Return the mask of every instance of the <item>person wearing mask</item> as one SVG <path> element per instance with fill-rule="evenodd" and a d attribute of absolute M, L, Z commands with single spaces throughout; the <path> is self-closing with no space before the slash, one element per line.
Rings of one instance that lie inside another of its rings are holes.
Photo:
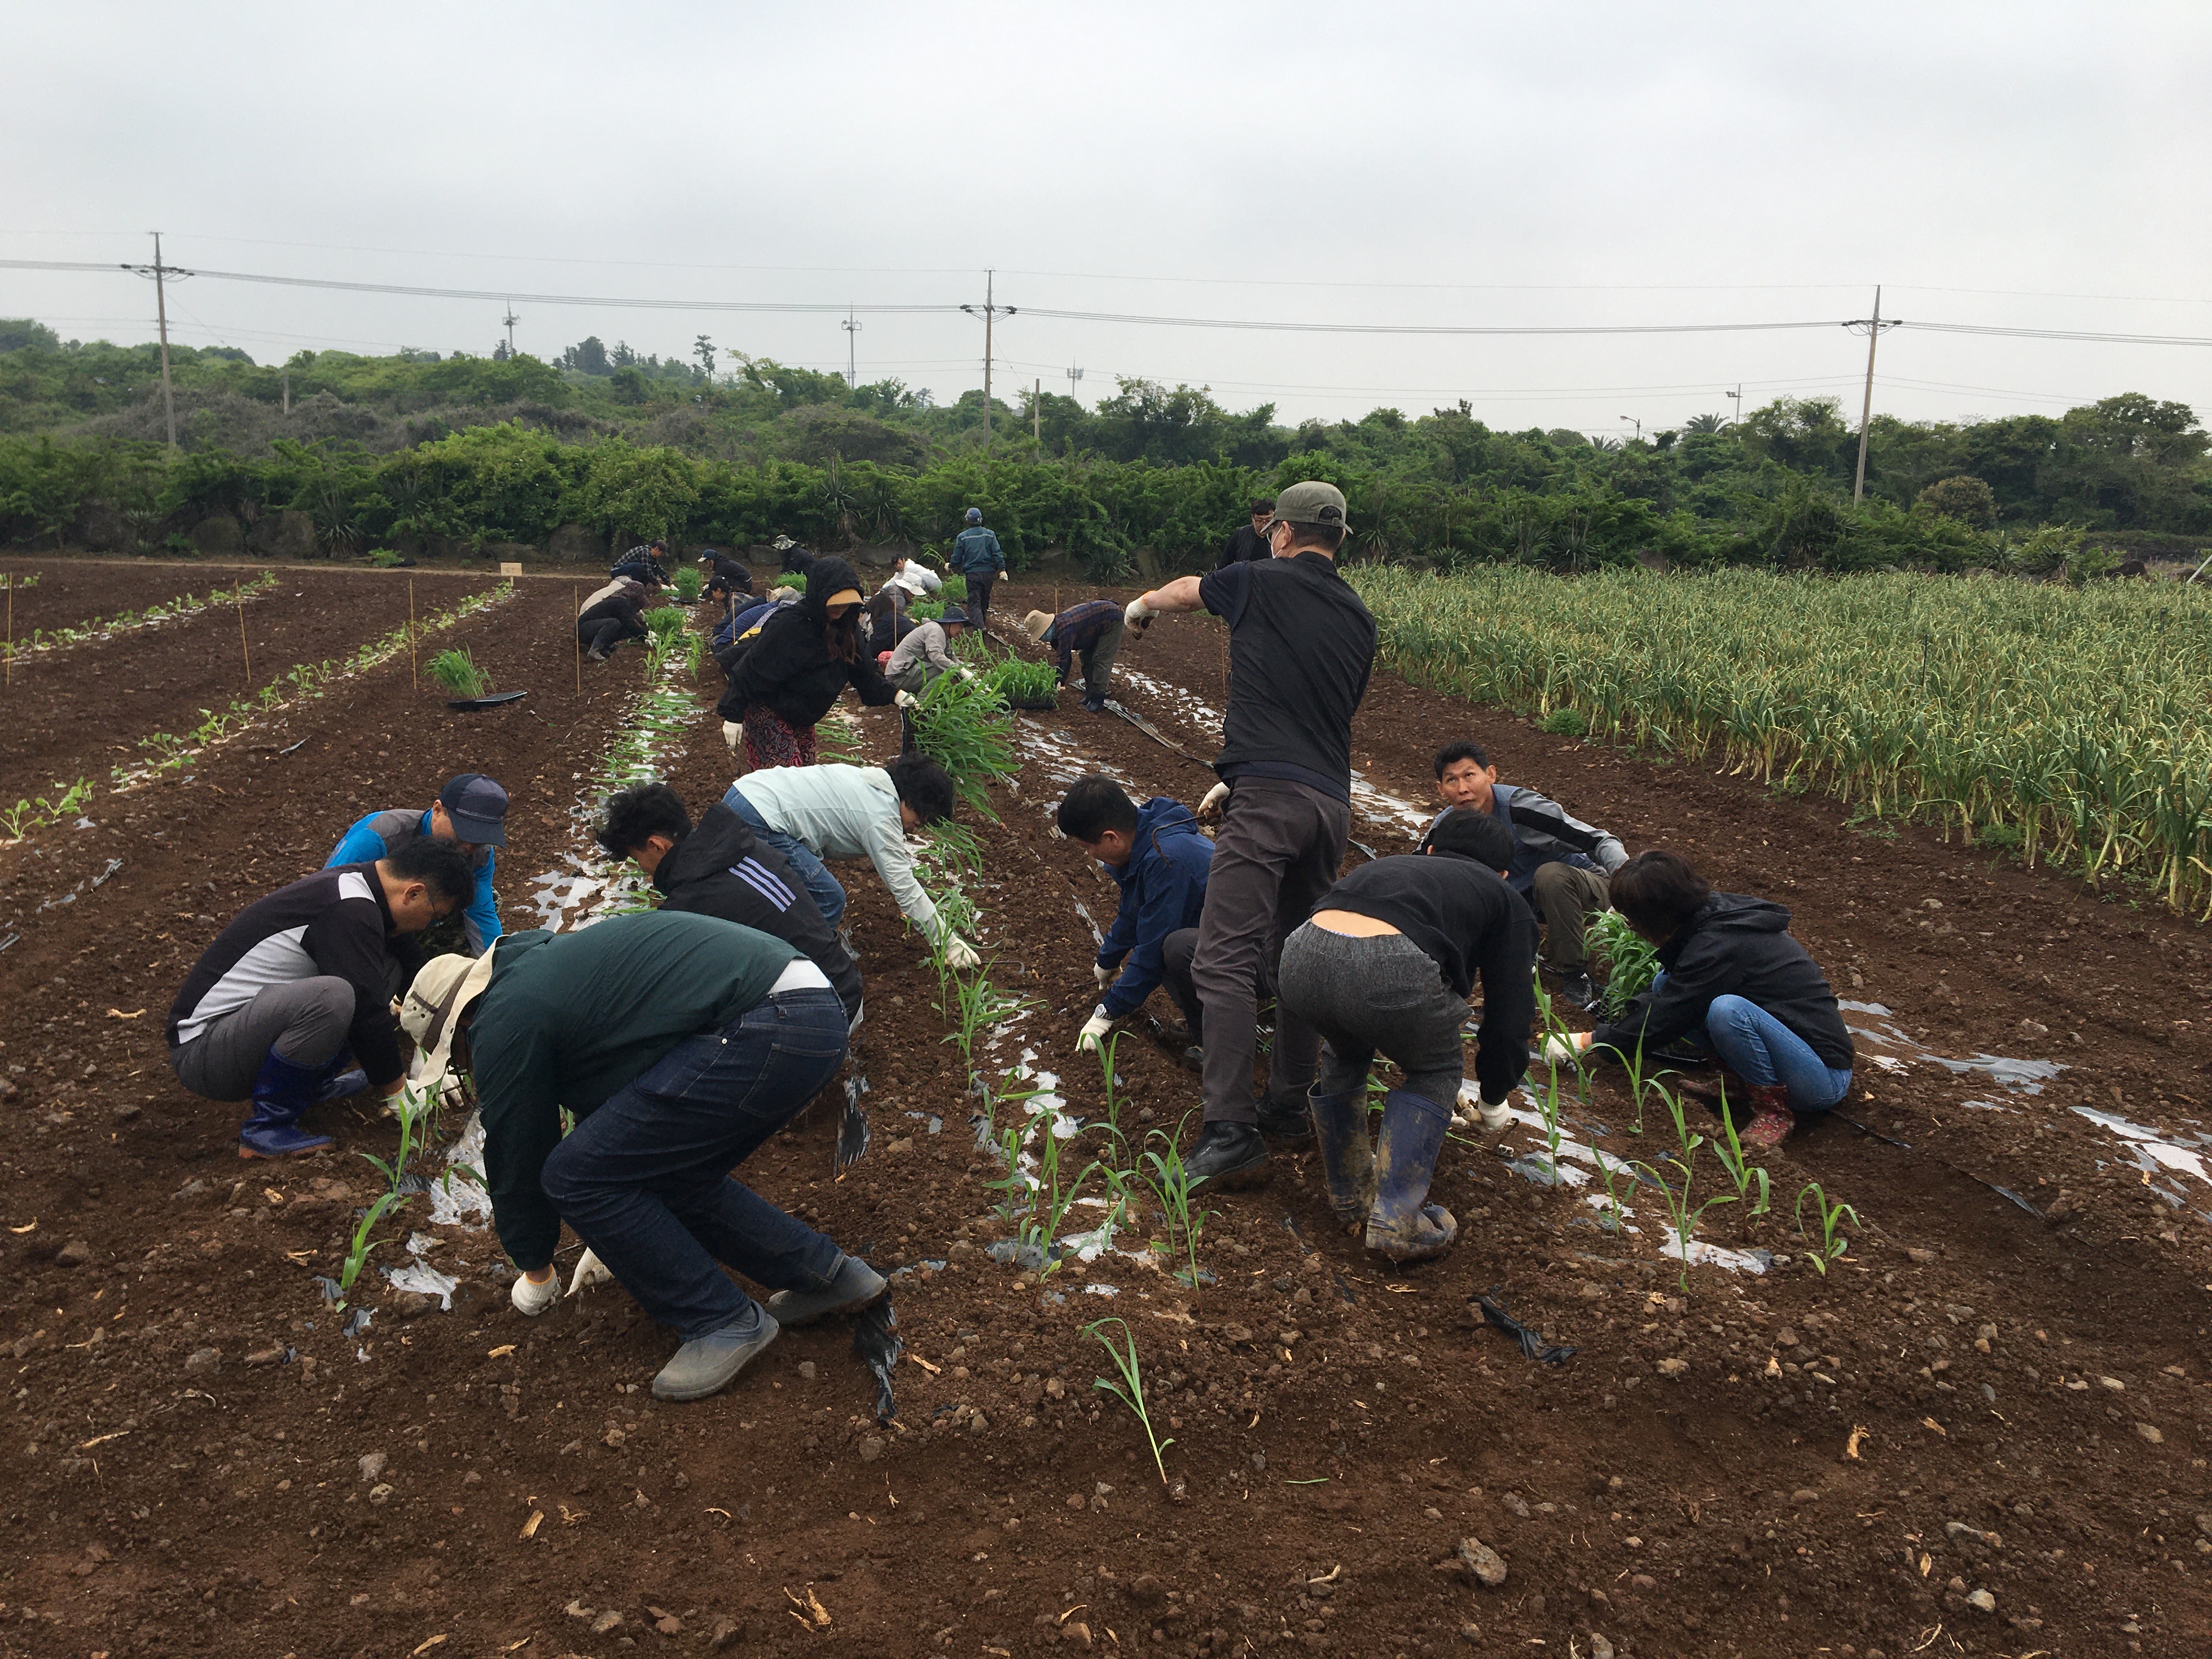
<path fill-rule="evenodd" d="M 517 933 L 480 959 L 441 955 L 425 965 L 408 990 L 400 1017 L 433 1078 L 455 1068 L 472 1076 L 484 1134 L 484 1171 L 499 1242 L 518 1270 L 509 1299 L 526 1316 L 541 1315 L 560 1295 L 553 1261 L 564 1221 L 587 1248 L 576 1284 L 606 1273 L 627 1289 L 650 1318 L 675 1330 L 681 1344 L 651 1385 L 656 1399 L 690 1401 L 721 1390 L 789 1324 L 864 1307 L 884 1294 L 886 1281 L 858 1259 L 740 1182 L 729 1172 L 787 1124 L 836 1075 L 848 1049 L 847 1014 L 820 969 L 785 940 L 708 915 L 666 911 L 612 916 L 574 933 Z M 763 1307 L 723 1269 L 776 1292 Z"/>
<path fill-rule="evenodd" d="M 167 1025 L 169 1065 L 181 1086 L 209 1100 L 251 1102 L 238 1141 L 240 1158 L 291 1157 L 326 1149 L 333 1139 L 301 1131 L 297 1122 L 308 1106 L 370 1088 L 389 1099 L 401 1090 L 404 1073 L 390 1003 L 422 960 L 412 939 L 465 902 L 476 884 L 468 858 L 453 841 L 416 836 L 373 860 L 336 866 L 301 878 L 247 906 L 199 957 L 173 1003 Z"/>
<path fill-rule="evenodd" d="M 1096 1049 L 1117 1022 L 1136 1012 L 1163 978 L 1162 947 L 1172 933 L 1195 927 L 1202 909 L 1212 848 L 1188 808 L 1170 798 L 1152 797 L 1140 807 L 1111 779 L 1091 774 L 1073 786 L 1056 810 L 1059 831 L 1103 866 L 1120 892 L 1115 921 L 1101 942 L 1092 969 L 1103 996 L 1079 1035 L 1078 1049 Z M 1186 988 L 1177 1002 L 1193 1030 L 1200 1025 L 1198 1008 Z"/>
<path fill-rule="evenodd" d="M 1224 618 L 1230 629 L 1231 687 L 1216 771 L 1222 780 L 1200 804 L 1200 817 L 1218 805 L 1222 811 L 1192 973 L 1204 1010 L 1205 1127 L 1184 1162 L 1191 1173 L 1228 1186 L 1263 1178 L 1267 1152 L 1262 1131 L 1296 1139 L 1310 1133 L 1304 1098 L 1316 1075 L 1319 1035 L 1279 1005 L 1265 1103 L 1251 1095 L 1257 1042 L 1255 993 L 1271 945 L 1299 926 L 1337 877 L 1350 829 L 1350 723 L 1368 685 L 1376 639 L 1376 621 L 1336 568 L 1335 555 L 1348 531 L 1344 497 L 1334 484 L 1306 481 L 1281 492 L 1268 528 L 1272 557 L 1179 579 L 1130 602 L 1126 619 L 1141 629 L 1158 614 L 1207 610 Z"/>
<path fill-rule="evenodd" d="M 1504 1104 L 1525 1073 L 1534 1015 L 1534 919 L 1502 878 L 1513 854 L 1511 835 L 1494 817 L 1464 809 L 1449 811 L 1431 829 L 1419 853 L 1369 861 L 1334 884 L 1283 945 L 1279 1008 L 1321 1031 L 1328 1042 L 1310 1106 L 1332 1213 L 1348 1227 L 1364 1230 L 1365 1248 L 1395 1263 L 1434 1260 L 1449 1250 L 1459 1230 L 1449 1211 L 1425 1200 L 1462 1082 L 1468 1000 L 1479 975 L 1485 994 L 1475 1069 L 1486 1126 L 1501 1129 L 1510 1119 Z M 1367 1077 L 1376 1054 L 1398 1065 L 1405 1081 L 1384 1096 L 1377 1139 L 1368 1136 Z"/>
<path fill-rule="evenodd" d="M 815 727 L 848 684 L 868 707 L 890 703 L 897 694 L 862 647 L 858 623 L 862 598 L 853 568 L 842 559 L 824 556 L 807 573 L 805 597 L 799 605 L 772 611 L 759 626 L 758 636 L 727 671 L 727 686 L 719 705 L 723 720 L 742 724 L 746 763 L 753 769 L 810 766 L 816 760 Z"/>
<path fill-rule="evenodd" d="M 1267 527 L 1274 512 L 1275 503 L 1272 498 L 1259 498 L 1251 502 L 1249 523 L 1235 530 L 1224 543 L 1217 561 L 1216 569 L 1237 562 L 1250 562 L 1266 559 L 1272 556 L 1267 537 Z"/>
<path fill-rule="evenodd" d="M 1534 789 L 1498 782 L 1498 770 L 1480 744 L 1463 740 L 1444 745 L 1435 757 L 1437 790 L 1448 811 L 1461 805 L 1496 816 L 1512 831 L 1516 850 L 1508 880 L 1532 905 L 1546 927 L 1545 965 L 1560 977 L 1559 997 L 1577 1008 L 1589 1009 L 1598 994 L 1589 979 L 1586 938 L 1589 917 L 1608 908 L 1607 876 L 1627 862 L 1627 852 L 1615 836 L 1575 818 Z"/>
<path fill-rule="evenodd" d="M 637 581 L 649 589 L 667 586 L 668 578 L 661 562 L 667 555 L 667 543 L 657 538 L 647 545 L 634 546 L 611 568 L 610 577 L 616 580 L 627 579 Z"/>
<path fill-rule="evenodd" d="M 480 955 L 502 932 L 495 889 L 497 849 L 506 844 L 504 821 L 509 807 L 509 795 L 495 780 L 478 773 L 463 773 L 447 780 L 430 808 L 419 813 L 411 809 L 395 809 L 368 813 L 348 829 L 326 860 L 325 867 L 374 861 L 410 837 L 425 836 L 458 845 L 476 872 L 472 891 L 460 915 L 463 940 L 442 948 L 461 949 L 470 956 Z"/>
<path fill-rule="evenodd" d="M 682 798 L 665 782 L 654 782 L 617 793 L 606 799 L 596 839 L 610 857 L 635 860 L 662 896 L 660 908 L 712 915 L 775 936 L 793 945 L 822 969 L 856 1028 L 861 1013 L 862 981 L 857 967 L 818 908 L 803 880 L 781 853 L 763 842 L 752 827 L 721 802 L 711 806 L 695 829 Z"/>
<path fill-rule="evenodd" d="M 647 587 L 640 581 L 628 576 L 616 578 L 584 600 L 577 615 L 576 633 L 591 661 L 605 662 L 623 640 L 646 638 L 649 632 L 640 617 L 649 595 Z"/>
<path fill-rule="evenodd" d="M 986 630 L 990 597 L 997 578 L 1006 571 L 1006 562 L 995 533 L 984 526 L 981 509 L 971 507 L 964 513 L 964 528 L 958 533 L 947 563 L 952 571 L 964 578 L 968 592 L 967 610 L 970 624 L 980 632 Z"/>
<path fill-rule="evenodd" d="M 915 875 L 908 835 L 951 817 L 957 800 L 953 781 L 939 763 L 920 756 L 902 756 L 882 768 L 833 763 L 754 770 L 738 779 L 723 799 L 727 806 L 790 861 L 833 928 L 842 920 L 847 900 L 842 885 L 828 872 L 823 860 L 867 858 L 902 913 L 957 967 L 972 969 L 981 959 L 944 921 Z"/>
<path fill-rule="evenodd" d="M 1103 713 L 1115 663 L 1127 625 L 1123 605 L 1104 599 L 1079 603 L 1054 616 L 1035 611 L 1026 616 L 1024 627 L 1035 639 L 1056 649 L 1058 684 L 1067 684 L 1075 655 L 1080 653 L 1084 678 L 1084 709 L 1092 713 Z"/>
<path fill-rule="evenodd" d="M 1589 1032 L 1547 1039 L 1546 1057 L 1564 1063 L 1584 1054 L 1620 1061 L 1654 1055 L 1682 1038 L 1715 1054 L 1743 1085 L 1732 1093 L 1752 1111 L 1741 1141 L 1765 1151 L 1779 1146 L 1802 1117 L 1828 1111 L 1847 1097 L 1856 1053 L 1835 995 L 1818 965 L 1787 931 L 1791 914 L 1784 907 L 1757 896 L 1716 891 L 1684 857 L 1656 848 L 1626 860 L 1608 881 L 1610 902 L 1637 933 L 1656 946 L 1660 971 L 1649 988 L 1632 1000 L 1619 1017 Z"/>
<path fill-rule="evenodd" d="M 951 643 L 964 630 L 967 618 L 958 611 L 949 612 L 940 621 L 921 620 L 895 646 L 883 671 L 885 679 L 900 691 L 917 697 L 938 675 L 949 672 L 973 679 L 973 672 L 956 661 L 951 654 Z"/>

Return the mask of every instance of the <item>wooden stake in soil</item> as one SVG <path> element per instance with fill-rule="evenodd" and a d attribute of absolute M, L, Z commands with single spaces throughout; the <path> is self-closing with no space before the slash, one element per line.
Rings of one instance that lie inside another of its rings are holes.
<path fill-rule="evenodd" d="M 410 611 L 408 630 L 410 655 L 410 690 L 419 691 L 419 678 L 416 665 L 416 639 L 415 586 L 414 580 L 410 577 L 409 585 Z"/>
<path fill-rule="evenodd" d="M 240 630 L 241 653 L 246 685 L 249 691 L 252 687 L 250 659 L 245 617 L 243 612 L 242 580 L 237 584 L 234 598 Z"/>
<path fill-rule="evenodd" d="M 575 689 L 577 696 L 580 696 L 581 686 L 580 669 L 582 653 L 580 629 L 574 629 L 575 635 Z M 580 613 L 580 586 L 572 584 L 572 605 Z"/>
<path fill-rule="evenodd" d="M 12 633 L 13 583 L 11 580 L 7 587 L 6 609 L 6 637 L 4 670 L 0 670 L 0 684 L 11 686 L 13 654 Z"/>

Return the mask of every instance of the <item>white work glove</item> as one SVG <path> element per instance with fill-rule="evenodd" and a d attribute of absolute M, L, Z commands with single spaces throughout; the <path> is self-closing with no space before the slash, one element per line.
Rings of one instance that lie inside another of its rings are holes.
<path fill-rule="evenodd" d="M 1544 1059 L 1554 1064 L 1574 1064 L 1580 1060 L 1586 1044 L 1582 1036 L 1573 1034 L 1552 1036 L 1547 1038 L 1542 1050 Z"/>
<path fill-rule="evenodd" d="M 526 1274 L 518 1274 L 511 1285 L 510 1299 L 516 1310 L 526 1316 L 537 1317 L 555 1304 L 561 1293 L 559 1276 L 551 1273 L 543 1283 L 532 1283 Z"/>
<path fill-rule="evenodd" d="M 915 706 L 918 701 L 910 692 L 902 690 L 896 692 L 893 702 L 895 706 L 902 709 L 909 708 Z"/>
<path fill-rule="evenodd" d="M 586 1248 L 575 1267 L 566 1292 L 568 1297 L 575 1297 L 583 1290 L 614 1281 L 614 1276 L 591 1249 Z"/>
<path fill-rule="evenodd" d="M 1485 1130 L 1493 1133 L 1502 1132 L 1515 1121 L 1510 1106 L 1504 1102 L 1494 1103 L 1478 1098 L 1478 1106 L 1481 1124 Z"/>
<path fill-rule="evenodd" d="M 1097 1052 L 1115 1023 L 1102 1003 L 1095 1010 L 1091 1018 L 1081 1029 L 1076 1046 L 1079 1052 L 1086 1051 Z"/>
<path fill-rule="evenodd" d="M 1130 601 L 1125 609 L 1125 623 L 1141 630 L 1148 626 L 1150 622 L 1158 613 L 1146 605 L 1141 596 Z"/>
<path fill-rule="evenodd" d="M 972 683 L 978 678 L 973 669 L 965 665 L 960 665 L 954 671 L 961 680 Z"/>
<path fill-rule="evenodd" d="M 1093 968 L 1094 977 L 1099 986 L 1103 989 L 1111 985 L 1118 975 L 1118 969 L 1095 963 Z"/>
<path fill-rule="evenodd" d="M 1217 817 L 1231 792 L 1231 786 L 1225 782 L 1217 782 L 1202 798 L 1197 810 L 1197 816 L 1203 817 Z"/>
<path fill-rule="evenodd" d="M 972 970 L 980 966 L 981 958 L 972 946 L 955 935 L 950 935 L 947 939 L 945 955 L 949 964 L 957 969 L 963 971 Z"/>

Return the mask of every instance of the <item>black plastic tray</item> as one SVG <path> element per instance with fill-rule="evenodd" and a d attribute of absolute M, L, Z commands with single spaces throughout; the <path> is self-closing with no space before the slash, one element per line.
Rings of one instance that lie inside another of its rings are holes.
<path fill-rule="evenodd" d="M 526 696 L 526 690 L 494 694 L 474 699 L 447 699 L 447 708 L 458 711 L 472 711 L 489 708 L 510 703 Z"/>

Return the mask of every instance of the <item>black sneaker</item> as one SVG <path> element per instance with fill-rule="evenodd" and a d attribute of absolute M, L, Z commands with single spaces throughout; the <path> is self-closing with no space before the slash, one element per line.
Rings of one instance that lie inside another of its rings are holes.
<path fill-rule="evenodd" d="M 1554 1000 L 1565 1001 L 1578 1010 L 1588 1011 L 1598 1002 L 1599 994 L 1586 972 L 1579 971 L 1563 975 Z"/>
<path fill-rule="evenodd" d="M 1279 1098 L 1270 1092 L 1255 1098 L 1259 1128 L 1263 1135 L 1272 1140 L 1299 1141 L 1310 1139 L 1313 1133 L 1310 1115 L 1304 1101 Z"/>
<path fill-rule="evenodd" d="M 1254 1126 L 1224 1122 L 1206 1124 L 1196 1143 L 1184 1158 L 1184 1166 L 1192 1181 L 1203 1178 L 1218 1188 L 1233 1188 L 1263 1182 L 1269 1152 L 1259 1129 Z"/>

